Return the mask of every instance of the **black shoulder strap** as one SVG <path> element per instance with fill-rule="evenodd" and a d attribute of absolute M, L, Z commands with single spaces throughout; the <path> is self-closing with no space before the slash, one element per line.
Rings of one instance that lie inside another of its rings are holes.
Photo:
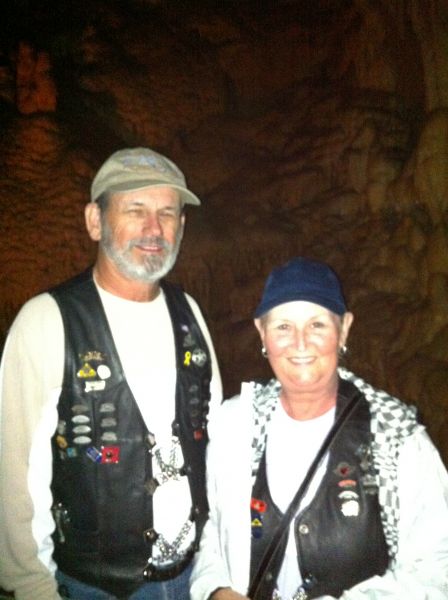
<path fill-rule="evenodd" d="M 283 536 L 287 531 L 292 520 L 296 514 L 301 501 L 309 486 L 318 468 L 342 427 L 353 411 L 362 396 L 357 393 L 348 404 L 344 408 L 333 425 L 322 444 L 307 473 L 303 481 L 283 516 L 281 521 L 270 542 L 263 556 L 258 569 L 254 576 L 249 588 L 248 597 L 254 600 L 262 600 L 257 597 L 262 581 L 270 566 L 272 560 Z"/>

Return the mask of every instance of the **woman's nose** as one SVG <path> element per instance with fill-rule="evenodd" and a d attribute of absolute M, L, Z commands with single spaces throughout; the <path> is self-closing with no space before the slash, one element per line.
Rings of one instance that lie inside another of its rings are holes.
<path fill-rule="evenodd" d="M 295 347 L 299 350 L 303 350 L 305 349 L 307 344 L 306 335 L 305 331 L 300 329 L 295 329 L 294 334 L 294 338 L 293 342 Z"/>

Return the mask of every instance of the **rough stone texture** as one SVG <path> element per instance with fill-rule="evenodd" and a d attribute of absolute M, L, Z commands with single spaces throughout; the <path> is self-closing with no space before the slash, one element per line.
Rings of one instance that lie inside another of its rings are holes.
<path fill-rule="evenodd" d="M 91 262 L 95 252 L 84 231 L 82 211 L 94 171 L 110 152 L 127 145 L 149 145 L 169 155 L 182 167 L 192 188 L 203 198 L 203 207 L 190 210 L 182 255 L 172 276 L 199 300 L 210 322 L 222 368 L 227 395 L 237 392 L 241 379 L 270 375 L 251 318 L 267 274 L 273 266 L 299 253 L 325 259 L 340 272 L 355 319 L 347 364 L 375 384 L 416 405 L 443 455 L 448 460 L 448 377 L 448 6 L 444 0 L 327 0 L 232 2 L 147 0 L 74 2 L 64 0 L 44 3 L 6 3 L 0 60 L 0 122 L 1 248 L 0 327 L 2 336 L 23 300 L 80 270 Z"/>

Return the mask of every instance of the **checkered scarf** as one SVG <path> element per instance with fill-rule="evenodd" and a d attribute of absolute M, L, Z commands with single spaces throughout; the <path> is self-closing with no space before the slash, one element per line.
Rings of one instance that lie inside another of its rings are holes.
<path fill-rule="evenodd" d="M 363 394 L 370 405 L 373 461 L 377 472 L 382 524 L 392 563 L 397 553 L 398 547 L 399 498 L 397 484 L 397 468 L 400 448 L 405 438 L 412 434 L 418 426 L 415 407 L 409 406 L 383 391 L 375 389 L 363 380 L 344 368 L 338 368 L 339 376 L 355 385 Z M 267 428 L 278 402 L 281 386 L 277 380 L 273 379 L 266 385 L 253 383 L 254 434 L 252 444 L 253 451 L 252 464 L 252 479 L 255 480 L 261 458 L 266 444 Z"/>

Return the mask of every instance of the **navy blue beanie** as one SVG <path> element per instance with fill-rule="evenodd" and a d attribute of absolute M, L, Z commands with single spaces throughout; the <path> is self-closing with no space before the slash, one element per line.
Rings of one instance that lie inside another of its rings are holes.
<path fill-rule="evenodd" d="M 326 308 L 334 313 L 342 316 L 347 310 L 340 283 L 334 271 L 326 264 L 315 260 L 299 257 L 292 259 L 282 266 L 273 269 L 266 282 L 262 298 L 255 312 L 255 318 L 258 318 L 280 304 L 298 300 L 311 302 Z"/>

